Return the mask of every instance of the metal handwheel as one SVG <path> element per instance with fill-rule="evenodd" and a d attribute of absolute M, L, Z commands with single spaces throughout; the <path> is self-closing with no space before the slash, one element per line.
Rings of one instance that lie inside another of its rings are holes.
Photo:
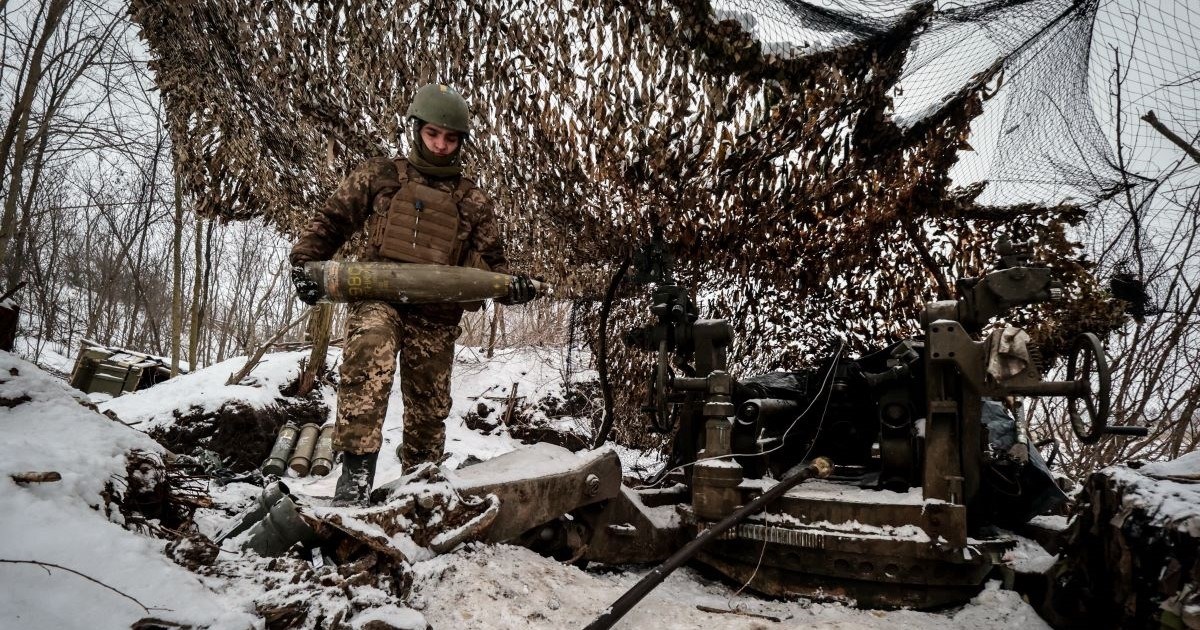
<path fill-rule="evenodd" d="M 1068 359 L 1066 377 L 1068 381 L 1080 381 L 1082 385 L 1080 393 L 1067 397 L 1068 412 L 1075 435 L 1084 444 L 1094 444 L 1105 434 L 1111 409 L 1111 375 L 1100 340 L 1094 333 L 1082 333 L 1074 342 Z M 1081 412 L 1081 406 L 1086 412 L 1086 420 Z"/>

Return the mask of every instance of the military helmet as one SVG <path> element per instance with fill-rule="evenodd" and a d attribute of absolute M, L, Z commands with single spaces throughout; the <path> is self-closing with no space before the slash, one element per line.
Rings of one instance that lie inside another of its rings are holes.
<path fill-rule="evenodd" d="M 463 133 L 469 133 L 469 112 L 466 100 L 454 89 L 444 84 L 427 84 L 418 89 L 407 111 L 407 116 Z"/>

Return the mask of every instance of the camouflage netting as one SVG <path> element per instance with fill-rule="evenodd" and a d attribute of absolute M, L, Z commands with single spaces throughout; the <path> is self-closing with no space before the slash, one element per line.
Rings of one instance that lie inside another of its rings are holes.
<path fill-rule="evenodd" d="M 1089 101 L 1087 73 L 1097 1 L 1005 0 L 966 5 L 832 0 L 817 5 L 796 0 L 736 0 L 721 2 L 579 0 L 575 1 L 251 2 L 220 0 L 174 3 L 133 0 L 130 12 L 143 29 L 168 111 L 176 157 L 199 212 L 234 219 L 260 217 L 286 231 L 296 231 L 354 163 L 368 156 L 404 154 L 408 143 L 403 112 L 415 87 L 434 80 L 458 85 L 476 109 L 468 163 L 497 202 L 516 266 L 560 284 L 578 299 L 599 299 L 616 267 L 659 227 L 678 256 L 680 277 L 704 297 L 703 313 L 733 318 L 737 337 L 757 340 L 754 349 L 736 348 L 740 366 L 760 368 L 801 363 L 839 337 L 857 348 L 915 330 L 920 305 L 934 296 L 949 297 L 956 277 L 976 274 L 993 262 L 992 246 L 1002 234 L 1035 241 L 1038 256 L 1062 270 L 1079 301 L 1051 318 L 1069 325 L 1062 338 L 1083 327 L 1108 331 L 1118 317 L 1098 294 L 1065 228 L 1124 185 Z M 971 125 L 990 98 L 1008 101 L 988 164 L 965 159 L 952 185 L 951 170 L 970 150 Z M 608 329 L 614 339 L 645 311 L 640 299 L 621 299 Z M 634 298 L 644 291 L 625 288 L 618 295 Z"/>

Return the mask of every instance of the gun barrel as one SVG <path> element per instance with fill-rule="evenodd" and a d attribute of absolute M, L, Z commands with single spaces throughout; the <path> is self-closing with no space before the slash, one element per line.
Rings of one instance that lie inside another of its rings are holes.
<path fill-rule="evenodd" d="M 327 299 L 336 302 L 348 302 L 374 300 L 407 304 L 472 302 L 508 296 L 514 276 L 467 267 L 381 262 L 314 261 L 305 264 L 306 273 L 321 287 Z M 551 285 L 534 280 L 535 291 L 541 296 L 550 293 Z"/>

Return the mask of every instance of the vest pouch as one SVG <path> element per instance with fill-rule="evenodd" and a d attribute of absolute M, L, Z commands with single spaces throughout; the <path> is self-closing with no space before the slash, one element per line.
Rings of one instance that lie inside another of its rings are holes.
<path fill-rule="evenodd" d="M 386 216 L 381 222 L 377 244 L 379 256 L 405 263 L 457 265 L 462 254 L 464 240 L 459 231 L 460 220 L 458 206 L 453 193 L 444 191 L 410 180 L 393 196 Z"/>

